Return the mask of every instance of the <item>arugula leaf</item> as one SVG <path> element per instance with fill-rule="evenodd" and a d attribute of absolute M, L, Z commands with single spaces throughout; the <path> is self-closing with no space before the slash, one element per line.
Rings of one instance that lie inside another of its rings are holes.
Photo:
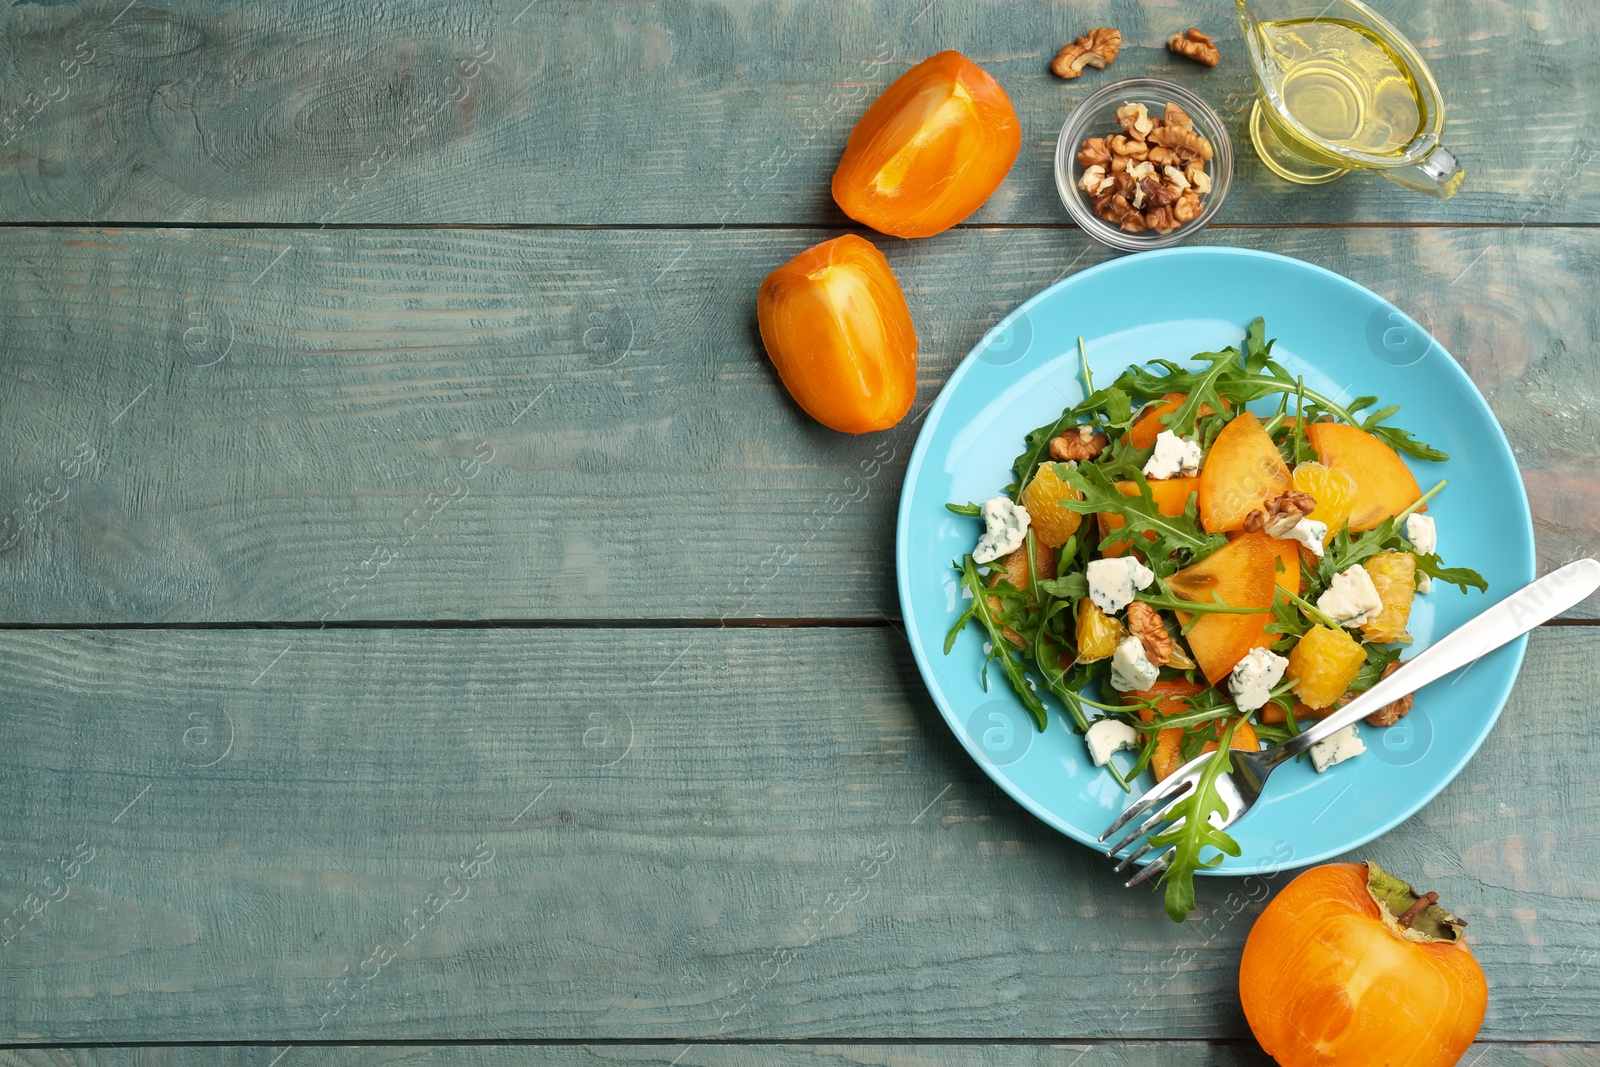
<path fill-rule="evenodd" d="M 1005 492 L 1016 502 L 1021 503 L 1020 491 L 1031 479 L 1038 466 L 1048 455 L 1049 441 L 1062 433 L 1068 428 L 1077 424 L 1078 420 L 1072 409 L 1067 409 L 1056 421 L 1032 430 L 1026 435 L 1024 451 L 1016 457 L 1011 466 L 1016 479 L 1005 487 Z"/>
<path fill-rule="evenodd" d="M 988 636 L 990 651 L 985 666 L 996 659 L 1000 660 L 1011 686 L 1034 719 L 1038 729 L 1043 732 L 1049 723 L 1047 710 L 1034 688 L 1028 684 L 1024 664 L 1019 661 L 1021 655 L 1003 634 L 1004 622 L 995 618 L 988 598 L 994 595 L 1003 601 L 1007 597 L 1022 597 L 1021 592 L 1003 580 L 992 587 L 984 587 L 971 554 L 964 556 L 961 566 L 962 582 L 973 594 L 971 604 L 946 637 L 946 653 L 951 648 L 962 627 L 970 620 L 978 621 Z"/>
<path fill-rule="evenodd" d="M 1326 549 L 1318 569 L 1316 588 L 1306 590 L 1308 598 L 1318 590 L 1326 588 L 1336 574 L 1370 558 L 1386 548 L 1402 548 L 1401 533 L 1407 519 L 1448 484 L 1448 480 L 1442 480 L 1409 507 L 1370 530 L 1359 535 L 1350 534 L 1348 527 L 1341 529 Z"/>
<path fill-rule="evenodd" d="M 1038 582 L 1038 588 L 1051 596 L 1071 601 L 1076 601 L 1088 597 L 1088 586 L 1086 573 L 1078 571 L 1053 580 L 1042 580 Z"/>
<path fill-rule="evenodd" d="M 1165 885 L 1165 910 L 1174 922 L 1183 922 L 1195 906 L 1193 878 L 1196 870 L 1218 866 L 1224 855 L 1238 857 L 1241 853 L 1240 846 L 1225 832 L 1214 827 L 1209 820 L 1214 813 L 1226 817 L 1227 809 L 1216 784 L 1221 775 L 1232 770 L 1229 753 L 1233 734 L 1245 717 L 1234 718 L 1222 734 L 1218 748 L 1202 766 L 1193 789 L 1171 808 L 1169 816 L 1179 821 L 1150 836 L 1149 842 L 1160 855 L 1169 845 L 1174 849 L 1173 859 L 1160 876 L 1160 882 Z M 1206 859 L 1201 856 L 1207 847 L 1217 849 L 1217 854 Z"/>
<path fill-rule="evenodd" d="M 1205 614 L 1261 615 L 1267 612 L 1268 608 L 1229 605 L 1222 601 L 1219 594 L 1213 592 L 1211 601 L 1186 599 L 1172 594 L 1165 581 L 1161 581 L 1161 593 L 1138 593 L 1135 598 L 1155 608 L 1188 613 L 1192 617 L 1180 627 L 1180 634 L 1186 636 Z"/>
<path fill-rule="evenodd" d="M 1174 411 L 1162 416 L 1160 421 L 1177 436 L 1184 438 L 1192 437 L 1203 404 L 1209 406 L 1213 412 L 1224 411 L 1225 407 L 1218 389 L 1218 381 L 1230 371 L 1237 371 L 1239 354 L 1236 349 L 1229 348 L 1219 352 L 1198 354 L 1193 358 L 1212 362 L 1212 367 L 1192 384 L 1185 399 Z"/>
<path fill-rule="evenodd" d="M 1464 595 L 1470 587 L 1486 593 L 1489 583 L 1476 571 L 1469 568 L 1448 568 L 1443 566 L 1437 554 L 1424 554 L 1413 552 L 1417 565 L 1417 570 L 1428 575 L 1433 579 L 1457 586 Z"/>
<path fill-rule="evenodd" d="M 951 512 L 960 515 L 974 517 L 979 517 L 982 513 L 981 505 L 970 502 L 964 505 L 952 503 L 948 503 L 944 506 Z"/>
<path fill-rule="evenodd" d="M 1245 343 L 1245 369 L 1253 374 L 1260 374 L 1267 366 L 1271 351 L 1276 339 L 1264 340 L 1264 318 L 1259 316 L 1246 328 Z"/>
<path fill-rule="evenodd" d="M 1166 559 L 1173 549 L 1182 548 L 1199 557 L 1209 554 L 1227 543 L 1223 534 L 1206 534 L 1192 515 L 1170 516 L 1163 514 L 1154 501 L 1148 482 L 1141 474 L 1135 473 L 1133 480 L 1140 490 L 1137 496 L 1124 496 L 1102 465 L 1092 463 L 1071 467 L 1057 463 L 1055 474 L 1082 493 L 1082 499 L 1065 499 L 1060 502 L 1063 507 L 1086 515 L 1107 512 L 1122 516 L 1127 524 L 1115 532 L 1113 543 L 1130 540 L 1147 531 L 1156 534 L 1156 543 L 1145 553 L 1152 559 Z"/>
<path fill-rule="evenodd" d="M 1373 644 L 1365 644 L 1363 647 L 1367 657 L 1367 661 L 1347 688 L 1351 692 L 1359 693 L 1368 690 L 1379 681 L 1385 669 L 1400 657 L 1402 649 L 1399 645 L 1391 648 Z"/>
<path fill-rule="evenodd" d="M 1362 429 L 1378 437 L 1397 451 L 1426 460 L 1442 462 L 1449 459 L 1449 454 L 1416 439 L 1411 432 L 1395 427 L 1379 425 L 1401 409 L 1397 406 L 1390 406 L 1370 415 L 1359 424 Z"/>

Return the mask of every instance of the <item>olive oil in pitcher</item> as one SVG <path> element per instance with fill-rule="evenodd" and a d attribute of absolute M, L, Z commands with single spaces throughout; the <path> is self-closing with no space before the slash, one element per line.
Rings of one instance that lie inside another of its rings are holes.
<path fill-rule="evenodd" d="M 1464 177 L 1459 165 L 1437 142 L 1443 122 L 1443 101 L 1420 56 L 1398 30 L 1358 0 L 1238 0 L 1247 46 L 1261 92 L 1251 118 L 1251 136 L 1263 161 L 1280 176 L 1303 185 L 1330 181 L 1353 169 L 1373 169 L 1408 187 L 1446 198 L 1455 193 Z"/>

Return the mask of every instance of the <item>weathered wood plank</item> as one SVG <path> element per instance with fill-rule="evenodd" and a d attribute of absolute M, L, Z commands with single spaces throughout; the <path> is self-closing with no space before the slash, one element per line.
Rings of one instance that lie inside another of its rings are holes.
<path fill-rule="evenodd" d="M 364 231 L 0 230 L 0 436 L 9 464 L 0 474 L 0 620 L 42 622 L 537 618 L 898 617 L 888 555 L 899 482 L 918 427 L 915 418 L 873 439 L 838 435 L 809 422 L 787 398 L 760 349 L 751 305 L 761 276 L 828 231 Z M 1490 396 L 1525 469 L 1546 566 L 1600 550 L 1600 366 L 1590 357 L 1600 337 L 1600 312 L 1586 295 L 1599 271 L 1600 235 L 1589 229 L 1267 229 L 1201 235 L 1297 255 L 1362 280 L 1432 327 Z M 937 242 L 887 247 L 920 327 L 920 412 L 961 358 L 1004 313 L 1066 273 L 1108 258 L 1071 231 L 963 230 Z"/>
<path fill-rule="evenodd" d="M 122 2 L 9 5 L 0 20 L 9 47 L 0 62 L 0 214 L 17 221 L 521 223 L 839 223 L 827 184 L 850 128 L 883 86 L 914 62 L 943 48 L 958 47 L 993 71 L 1015 100 L 1025 140 L 1018 166 L 978 222 L 1066 222 L 1051 177 L 1054 140 L 1070 107 L 1113 76 L 1161 75 L 1194 87 L 1220 109 L 1243 150 L 1234 193 L 1221 221 L 1262 223 L 1409 220 L 1523 222 L 1600 220 L 1600 174 L 1590 131 L 1600 125 L 1600 91 L 1587 43 L 1600 34 L 1600 15 L 1589 0 L 1504 0 L 1388 8 L 1432 63 L 1449 105 L 1448 142 L 1471 172 L 1463 195 L 1441 204 L 1365 176 L 1314 189 L 1290 188 L 1257 163 L 1243 130 L 1251 93 L 1239 31 L 1228 5 L 1176 7 L 1161 1 L 1053 5 L 1036 10 L 977 0 L 908 4 L 891 0 L 704 0 L 645 4 L 626 0 L 487 0 L 446 5 L 294 2 L 220 10 L 204 0 L 124 6 Z M 1118 24 L 1128 40 L 1112 71 L 1064 84 L 1045 71 L 1057 47 L 1096 24 Z M 1225 63 L 1212 71 L 1169 55 L 1161 42 L 1197 20 L 1220 40 Z"/>
<path fill-rule="evenodd" d="M 0 949 L 0 1040 L 51 1043 L 227 1039 L 263 1043 L 286 1040 L 939 1038 L 1247 1038 L 1233 993 L 1238 952 L 1253 915 L 1282 878 L 1206 881 L 1204 918 L 1176 928 L 1163 917 L 1158 895 L 1121 891 L 1105 862 L 1047 829 L 996 790 L 948 734 L 928 702 L 896 632 L 858 630 L 30 631 L 0 633 L 5 773 L 0 776 L 0 917 L 24 907 Z M 1457 781 L 1420 815 L 1361 853 L 1427 883 L 1472 920 L 1472 943 L 1493 984 L 1485 1041 L 1597 1040 L 1600 941 L 1593 873 L 1600 856 L 1600 795 L 1552 784 L 1587 781 L 1600 630 L 1549 626 L 1539 631 L 1503 724 Z"/>
<path fill-rule="evenodd" d="M 65 1057 L 81 1067 L 113 1067 L 134 1062 L 144 1067 L 265 1067 L 280 1061 L 287 1067 L 398 1063 L 460 1067 L 500 1067 L 504 1065 L 599 1067 L 608 1064 L 653 1065 L 660 1067 L 1078 1067 L 1271 1067 L 1273 1061 L 1253 1045 L 1188 1042 L 1092 1043 L 972 1045 L 920 1044 L 792 1045 L 775 1044 L 693 1045 L 474 1045 L 324 1046 L 238 1046 L 0 1050 L 0 1067 L 59 1067 Z M 1569 1044 L 1482 1044 L 1470 1048 L 1461 1061 L 1471 1067 L 1597 1067 L 1600 1063 L 1600 1046 Z"/>

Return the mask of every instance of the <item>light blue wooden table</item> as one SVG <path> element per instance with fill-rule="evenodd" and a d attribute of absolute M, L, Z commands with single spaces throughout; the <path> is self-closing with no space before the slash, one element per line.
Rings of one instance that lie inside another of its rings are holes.
<path fill-rule="evenodd" d="M 1260 1064 L 1234 995 L 1239 945 L 1280 878 L 1208 881 L 1196 921 L 1170 925 L 1156 896 L 1120 891 L 1105 863 L 1032 820 L 972 765 L 937 717 L 902 642 L 892 581 L 893 510 L 917 420 L 957 362 L 1002 314 L 1059 277 L 1109 257 L 1065 220 L 1048 158 L 1066 111 L 1109 74 L 1064 84 L 1044 72 L 1057 47 L 1094 25 L 1118 25 L 1128 42 L 1112 73 L 1171 76 L 1211 99 L 1238 133 L 1250 98 L 1232 5 L 1216 0 L 1021 3 L 978 0 L 504 0 L 493 3 L 20 0 L 0 14 L 0 956 L 0 1063 L 332 1064 L 423 1057 L 447 1063 L 734 1065 Z M 1222 219 L 1197 240 L 1287 252 L 1344 273 L 1405 307 L 1463 361 L 1508 430 L 1532 497 L 1543 567 L 1600 550 L 1600 234 L 1600 8 L 1586 0 L 1385 4 L 1425 51 L 1450 101 L 1450 142 L 1471 172 L 1462 196 L 1436 203 L 1362 176 L 1307 190 L 1277 182 L 1245 151 Z M 1600 792 L 1593 784 L 1600 641 L 1593 602 L 1536 634 L 1506 717 L 1474 762 L 1434 803 L 1361 854 L 1416 877 L 1464 912 L 1493 994 L 1473 1066 L 1600 1064 Z M 849 128 L 879 90 L 913 61 L 955 46 L 1000 78 L 1022 115 L 1024 150 L 1002 190 L 965 225 L 926 242 L 880 241 L 906 289 L 923 344 L 914 417 L 887 434 L 844 438 L 800 416 L 762 356 L 752 310 L 761 277 L 802 248 L 847 229 L 827 186 Z M 1159 42 L 1193 23 L 1217 35 L 1224 63 L 1209 71 L 1170 57 Z"/>

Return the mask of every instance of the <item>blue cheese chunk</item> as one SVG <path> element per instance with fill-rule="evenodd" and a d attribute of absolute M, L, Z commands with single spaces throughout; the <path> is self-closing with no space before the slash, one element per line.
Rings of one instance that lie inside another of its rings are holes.
<path fill-rule="evenodd" d="M 1023 545 L 1030 518 L 1025 507 L 1015 504 L 1005 497 L 997 496 L 985 502 L 981 510 L 986 529 L 973 552 L 973 560 L 979 564 L 988 564 L 1012 553 Z"/>
<path fill-rule="evenodd" d="M 1435 520 L 1431 517 L 1415 513 L 1407 517 L 1404 533 L 1417 553 L 1428 555 L 1437 553 L 1437 534 Z"/>
<path fill-rule="evenodd" d="M 1159 675 L 1159 669 L 1148 661 L 1143 644 L 1137 636 L 1130 636 L 1120 642 L 1112 658 L 1111 686 L 1119 691 L 1126 692 L 1147 689 L 1155 683 Z"/>
<path fill-rule="evenodd" d="M 1263 648 L 1255 648 L 1236 664 L 1229 676 L 1229 684 L 1237 706 L 1245 712 L 1261 708 L 1267 702 L 1271 689 L 1281 681 L 1288 665 L 1288 659 Z"/>
<path fill-rule="evenodd" d="M 1432 517 L 1414 513 L 1408 517 L 1405 526 L 1405 534 L 1417 554 L 1423 555 L 1437 554 L 1437 534 L 1435 521 Z M 1432 584 L 1431 576 L 1418 570 L 1416 577 L 1416 588 L 1418 593 L 1426 594 L 1431 592 Z"/>
<path fill-rule="evenodd" d="M 1302 516 L 1297 522 L 1284 533 L 1276 536 L 1298 542 L 1320 559 L 1324 552 L 1324 539 L 1327 533 L 1327 527 L 1325 523 Z"/>
<path fill-rule="evenodd" d="M 1335 765 L 1365 752 L 1365 745 L 1360 739 L 1356 724 L 1351 724 L 1312 746 L 1309 753 L 1316 772 L 1322 772 Z"/>
<path fill-rule="evenodd" d="M 1198 473 L 1202 462 L 1203 452 L 1199 444 L 1184 439 L 1169 430 L 1163 430 L 1156 439 L 1154 452 L 1141 471 L 1147 479 L 1168 479 L 1179 476 L 1191 476 Z"/>
<path fill-rule="evenodd" d="M 1139 747 L 1137 735 L 1132 727 L 1118 719 L 1102 718 L 1090 725 L 1085 737 L 1090 756 L 1096 766 L 1104 766 L 1115 752 L 1135 750 Z"/>
<path fill-rule="evenodd" d="M 1154 573 L 1132 555 L 1091 561 L 1086 570 L 1090 599 L 1106 615 L 1117 615 L 1135 598 L 1135 591 L 1148 588 L 1154 581 Z"/>
<path fill-rule="evenodd" d="M 1328 588 L 1317 600 L 1317 608 L 1345 628 L 1358 628 L 1382 611 L 1383 602 L 1370 576 L 1359 563 L 1335 575 Z"/>

